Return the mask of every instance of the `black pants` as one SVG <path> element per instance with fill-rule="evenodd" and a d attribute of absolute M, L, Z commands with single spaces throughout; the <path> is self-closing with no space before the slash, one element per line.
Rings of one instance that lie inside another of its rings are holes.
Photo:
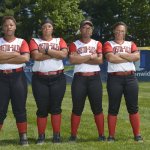
<path fill-rule="evenodd" d="M 98 75 L 90 76 L 89 77 L 77 75 L 75 74 L 73 79 L 72 86 L 72 95 L 73 107 L 72 112 L 75 114 L 80 116 L 82 113 L 84 108 L 86 97 L 88 96 L 90 103 L 91 108 L 94 115 L 101 113 L 103 111 L 102 108 L 102 84 L 101 79 L 99 73 Z"/>
<path fill-rule="evenodd" d="M 138 112 L 138 82 L 135 76 L 135 75 L 122 76 L 110 75 L 109 73 L 107 81 L 107 88 L 109 100 L 109 106 L 108 113 L 113 115 L 117 115 L 119 111 L 122 95 L 124 95 L 125 100 L 128 112 L 128 113 L 133 114 Z"/>
<path fill-rule="evenodd" d="M 11 102 L 13 113 L 16 119 L 16 121 L 17 123 L 26 122 L 27 118 L 26 117 L 26 108 L 27 90 L 27 84 L 26 79 L 24 73 L 25 72 L 16 72 L 8 74 L 0 73 L 0 124 L 3 124 L 3 122 L 6 117 L 7 112 L 10 99 L 11 101 Z"/>
<path fill-rule="evenodd" d="M 64 74 L 62 73 L 58 75 L 44 76 L 43 74 L 42 76 L 40 75 L 33 74 L 32 79 L 32 88 L 38 110 L 37 111 L 37 116 L 40 117 L 47 117 L 48 115 L 48 113 L 55 114 L 59 114 L 62 112 L 61 107 L 62 101 L 65 93 L 66 87 L 66 79 Z"/>

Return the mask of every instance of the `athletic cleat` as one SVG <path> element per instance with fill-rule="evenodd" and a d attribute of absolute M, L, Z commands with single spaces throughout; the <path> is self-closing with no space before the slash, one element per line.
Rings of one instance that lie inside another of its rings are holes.
<path fill-rule="evenodd" d="M 115 138 L 111 136 L 110 135 L 107 139 L 108 142 L 115 142 Z"/>
<path fill-rule="evenodd" d="M 29 144 L 28 143 L 27 134 L 25 133 L 21 133 L 23 134 L 19 134 L 20 138 L 20 140 L 19 144 L 22 146 L 28 146 Z"/>
<path fill-rule="evenodd" d="M 98 141 L 106 141 L 106 137 L 104 136 L 99 136 L 98 139 Z"/>
<path fill-rule="evenodd" d="M 45 141 L 45 134 L 39 134 L 38 138 L 36 142 L 37 145 L 43 145 Z"/>
<path fill-rule="evenodd" d="M 143 142 L 143 137 L 142 139 L 141 135 L 137 135 L 139 136 L 135 136 L 134 139 L 135 141 L 139 142 Z"/>
<path fill-rule="evenodd" d="M 53 136 L 52 142 L 55 143 L 61 143 L 60 133 L 54 133 Z"/>
<path fill-rule="evenodd" d="M 70 142 L 76 142 L 77 138 L 76 136 L 71 135 L 69 139 Z"/>

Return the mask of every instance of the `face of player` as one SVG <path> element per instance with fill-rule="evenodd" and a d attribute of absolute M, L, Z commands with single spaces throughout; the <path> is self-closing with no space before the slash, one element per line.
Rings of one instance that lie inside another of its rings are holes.
<path fill-rule="evenodd" d="M 16 28 L 16 25 L 13 20 L 9 19 L 7 19 L 2 26 L 3 30 L 5 36 L 14 36 Z"/>
<path fill-rule="evenodd" d="M 45 36 L 52 36 L 53 30 L 53 26 L 49 23 L 45 23 L 42 27 L 42 35 Z"/>
<path fill-rule="evenodd" d="M 86 24 L 80 28 L 80 30 L 82 38 L 90 38 L 92 36 L 93 30 L 93 29 L 90 25 Z"/>
<path fill-rule="evenodd" d="M 122 25 L 120 25 L 116 27 L 113 32 L 114 32 L 115 40 L 124 40 L 126 33 L 126 27 Z"/>

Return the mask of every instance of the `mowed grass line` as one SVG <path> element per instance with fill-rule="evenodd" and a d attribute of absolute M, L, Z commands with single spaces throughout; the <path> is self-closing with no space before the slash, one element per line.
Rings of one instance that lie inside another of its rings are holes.
<path fill-rule="evenodd" d="M 98 135 L 94 120 L 89 104 L 88 99 L 86 102 L 84 111 L 82 116 L 81 121 L 80 127 L 78 131 L 78 139 L 77 143 L 71 143 L 67 141 L 70 135 L 70 116 L 72 107 L 70 85 L 67 85 L 67 88 L 62 107 L 63 112 L 62 113 L 62 125 L 61 129 L 62 143 L 60 144 L 53 144 L 51 141 L 52 135 L 52 131 L 50 119 L 49 115 L 48 122 L 46 132 L 46 143 L 41 146 L 36 145 L 35 142 L 37 137 L 36 116 L 36 108 L 34 99 L 32 93 L 31 86 L 29 86 L 29 90 L 27 103 L 28 123 L 28 129 L 29 147 L 22 147 L 18 145 L 18 134 L 14 118 L 12 112 L 10 105 L 9 107 L 8 114 L 4 124 L 4 126 L 0 134 L 0 150 L 16 150 L 16 149 L 20 150 L 24 149 L 31 150 L 45 149 L 46 150 L 59 150 L 57 149 L 66 150 L 101 150 L 99 149 L 106 150 L 131 150 L 129 149 L 136 150 L 142 150 L 140 149 L 149 150 L 150 148 L 150 122 L 149 124 L 150 116 L 149 118 L 150 110 L 150 94 L 149 90 L 150 82 L 140 83 L 139 86 L 140 91 L 139 92 L 139 101 L 141 120 L 141 132 L 144 139 L 144 143 L 138 143 L 134 142 L 131 128 L 128 117 L 128 114 L 126 110 L 124 99 L 122 101 L 118 118 L 116 133 L 116 138 L 118 140 L 114 143 L 102 142 L 97 142 Z M 103 84 L 103 106 L 105 118 L 105 133 L 106 137 L 108 136 L 107 121 L 107 115 L 108 101 L 106 88 L 106 84 Z"/>

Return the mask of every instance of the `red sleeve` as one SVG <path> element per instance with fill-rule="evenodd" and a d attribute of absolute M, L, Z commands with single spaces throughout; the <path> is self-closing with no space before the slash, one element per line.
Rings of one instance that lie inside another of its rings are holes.
<path fill-rule="evenodd" d="M 73 43 L 71 43 L 69 47 L 69 53 L 74 52 L 76 52 L 76 48 L 77 49 L 75 44 Z"/>
<path fill-rule="evenodd" d="M 108 42 L 106 42 L 103 46 L 103 53 L 105 54 L 110 52 L 114 52 L 113 51 L 111 44 Z"/>
<path fill-rule="evenodd" d="M 67 49 L 67 45 L 65 41 L 61 38 L 60 39 L 60 44 L 59 42 L 60 46 L 60 50 L 65 48 L 66 49 Z"/>
<path fill-rule="evenodd" d="M 31 38 L 30 44 L 29 42 L 30 51 L 37 50 L 38 50 L 38 45 L 33 38 L 32 40 Z"/>
<path fill-rule="evenodd" d="M 102 46 L 101 42 L 98 41 L 97 48 L 97 53 L 102 53 Z"/>
<path fill-rule="evenodd" d="M 20 52 L 23 53 L 30 53 L 28 44 L 27 43 L 25 40 L 23 40 L 20 48 Z"/>
<path fill-rule="evenodd" d="M 133 41 L 131 46 L 131 50 L 132 54 L 133 52 L 138 51 L 138 49 L 135 43 Z"/>

